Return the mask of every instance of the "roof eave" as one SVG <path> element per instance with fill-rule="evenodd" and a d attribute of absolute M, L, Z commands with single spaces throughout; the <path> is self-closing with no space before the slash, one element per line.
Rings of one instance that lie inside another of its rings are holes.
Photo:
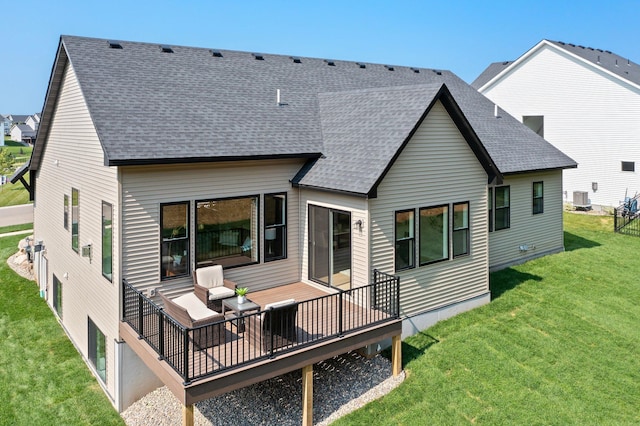
<path fill-rule="evenodd" d="M 238 156 L 223 156 L 183 157 L 161 158 L 118 159 L 110 159 L 105 161 L 105 165 L 110 166 L 133 166 L 156 165 L 195 163 L 201 163 L 224 162 L 266 160 L 291 159 L 315 159 L 321 157 L 322 153 L 316 152 L 310 153 L 294 153 L 280 154 L 260 155 Z"/>

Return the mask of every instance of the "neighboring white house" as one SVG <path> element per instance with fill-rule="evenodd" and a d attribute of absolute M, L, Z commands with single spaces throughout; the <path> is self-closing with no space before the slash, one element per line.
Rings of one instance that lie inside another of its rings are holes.
<path fill-rule="evenodd" d="M 606 50 L 560 42 L 543 40 L 516 60 L 491 64 L 471 85 L 578 162 L 578 168 L 564 171 L 563 182 L 564 200 L 575 204 L 617 206 L 626 197 L 640 193 L 640 66 L 628 59 Z"/>
<path fill-rule="evenodd" d="M 489 271 L 563 249 L 561 173 L 576 163 L 509 115 L 494 116 L 494 104 L 449 71 L 328 60 L 62 36 L 54 64 L 39 132 L 29 167 L 34 195 L 34 230 L 39 288 L 119 411 L 164 382 L 187 408 L 201 399 L 304 366 L 309 362 L 379 341 L 383 337 L 411 335 L 441 319 L 490 301 Z M 348 302 L 318 304 L 336 307 L 317 317 L 298 314 L 298 341 L 291 349 L 271 355 L 240 350 L 248 362 L 224 368 L 234 347 L 246 341 L 237 323 L 224 323 L 228 341 L 190 359 L 187 343 L 163 338 L 178 327 L 150 302 L 160 303 L 157 292 L 173 297 L 193 292 L 193 270 L 209 264 L 223 264 L 225 277 L 252 291 L 270 290 L 283 300 L 292 296 L 278 289 L 296 282 Z M 355 304 L 366 313 L 388 311 L 378 306 L 381 299 L 398 302 L 395 322 L 370 322 L 328 335 L 313 326 L 342 313 L 344 306 Z M 398 286 L 381 291 L 377 284 L 391 280 Z M 166 132 L 166 122 L 177 123 L 176 132 Z M 186 136 L 177 144 L 174 133 Z"/>
<path fill-rule="evenodd" d="M 25 120 L 25 124 L 29 126 L 31 128 L 36 132 L 37 132 L 40 120 L 40 116 L 36 113 L 37 114 L 31 115 Z"/>
<path fill-rule="evenodd" d="M 15 141 L 22 142 L 32 143 L 35 142 L 36 132 L 33 128 L 26 124 L 14 124 L 11 129 L 10 135 L 11 139 Z"/>

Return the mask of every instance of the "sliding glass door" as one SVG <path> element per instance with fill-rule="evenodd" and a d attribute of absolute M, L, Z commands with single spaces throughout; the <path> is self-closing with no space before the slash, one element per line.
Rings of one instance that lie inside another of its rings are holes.
<path fill-rule="evenodd" d="M 348 290 L 351 286 L 351 213 L 318 206 L 309 205 L 309 276 L 311 280 L 330 286 Z"/>

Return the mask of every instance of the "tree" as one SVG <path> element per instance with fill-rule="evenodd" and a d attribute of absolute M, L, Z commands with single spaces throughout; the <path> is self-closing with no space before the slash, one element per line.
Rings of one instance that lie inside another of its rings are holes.
<path fill-rule="evenodd" d="M 11 152 L 5 149 L 0 148 L 0 175 L 8 175 L 14 173 L 14 165 L 15 159 Z"/>

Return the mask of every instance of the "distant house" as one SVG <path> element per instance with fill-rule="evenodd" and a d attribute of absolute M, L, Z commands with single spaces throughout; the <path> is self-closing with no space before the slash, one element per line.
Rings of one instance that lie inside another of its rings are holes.
<path fill-rule="evenodd" d="M 35 140 L 36 136 L 36 131 L 30 126 L 26 124 L 14 124 L 11 129 L 10 135 L 12 140 L 20 142 L 24 142 L 32 144 Z"/>
<path fill-rule="evenodd" d="M 615 206 L 628 197 L 640 192 L 640 68 L 638 64 L 611 51 L 549 40 L 543 40 L 516 60 L 491 64 L 472 84 L 476 89 L 578 162 L 579 168 L 565 170 L 563 182 L 564 200 L 576 204 Z"/>
<path fill-rule="evenodd" d="M 39 114 L 35 114 L 27 117 L 26 121 L 25 119 L 25 124 L 29 126 L 33 130 L 37 133 L 39 122 L 40 122 L 40 118 Z"/>
<path fill-rule="evenodd" d="M 449 71 L 307 58 L 63 36 L 60 41 L 29 171 L 34 192 L 34 233 L 37 244 L 36 271 L 41 291 L 119 411 L 164 382 L 183 404 L 187 419 L 194 402 L 303 367 L 303 384 L 313 362 L 392 337 L 393 347 L 399 349 L 400 335 L 411 335 L 445 317 L 490 302 L 489 271 L 563 249 L 562 170 L 576 163 L 509 115 L 494 116 L 494 104 Z M 222 265 L 225 278 L 250 289 L 250 298 L 264 300 L 255 311 L 198 327 L 184 327 L 190 312 L 168 315 L 159 296 L 193 298 L 193 271 L 209 265 Z M 295 297 L 293 317 L 266 308 Z M 273 331 L 284 323 L 294 326 L 287 338 Z M 176 132 L 166 132 L 166 122 L 177 123 Z M 179 145 L 172 133 L 184 135 Z"/>
<path fill-rule="evenodd" d="M 29 115 L 25 115 L 9 114 L 8 117 L 12 124 L 26 124 L 26 121 L 29 117 Z"/>

